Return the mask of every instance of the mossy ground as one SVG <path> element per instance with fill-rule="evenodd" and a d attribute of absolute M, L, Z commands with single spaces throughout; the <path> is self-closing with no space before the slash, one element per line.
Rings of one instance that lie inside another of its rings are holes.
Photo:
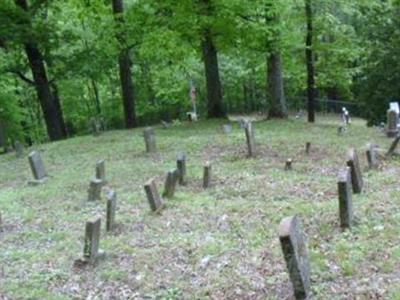
<path fill-rule="evenodd" d="M 377 129 L 367 128 L 363 120 L 355 120 L 345 135 L 337 136 L 339 118 L 331 116 L 318 116 L 318 122 L 312 126 L 303 120 L 265 121 L 254 123 L 258 152 L 257 158 L 246 158 L 245 132 L 235 123 L 232 134 L 225 135 L 221 127 L 224 121 L 204 121 L 194 124 L 177 125 L 167 130 L 156 127 L 159 156 L 145 154 L 142 129 L 108 132 L 98 137 L 86 136 L 38 146 L 51 178 L 45 184 L 35 187 L 26 185 L 31 176 L 27 158 L 18 159 L 12 154 L 0 156 L 0 207 L 3 217 L 3 231 L 0 236 L 0 299 L 290 299 L 292 293 L 277 234 L 278 225 L 283 217 L 299 214 L 308 238 L 312 275 L 313 299 L 400 299 L 400 194 L 400 162 L 395 160 L 383 161 L 379 170 L 367 170 L 364 146 L 369 141 L 387 149 L 391 141 Z M 357 225 L 350 231 L 342 233 L 339 227 L 336 175 L 339 169 L 345 165 L 346 152 L 349 147 L 357 147 L 365 182 L 364 193 L 353 196 Z M 143 186 L 148 179 L 155 177 L 161 193 L 166 171 L 175 167 L 175 155 L 180 150 L 187 152 L 188 186 L 180 187 L 159 216 L 150 213 Z M 108 185 L 118 193 L 117 229 L 114 234 L 105 234 L 105 202 L 85 203 L 89 181 L 94 175 L 97 159 L 105 159 Z M 72 263 L 82 255 L 85 221 L 95 215 L 102 216 L 101 248 L 107 253 L 106 259 L 94 267 L 76 269 Z M 214 188 L 202 190 L 202 166 L 207 159 L 213 162 Z M 287 158 L 293 158 L 294 171 L 284 171 L 284 165 Z M 312 144 L 310 157 L 305 155 L 305 145 L 309 140 Z"/>

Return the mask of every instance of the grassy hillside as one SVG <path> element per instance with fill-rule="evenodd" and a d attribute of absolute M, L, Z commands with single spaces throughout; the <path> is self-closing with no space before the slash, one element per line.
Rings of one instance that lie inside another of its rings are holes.
<path fill-rule="evenodd" d="M 292 292 L 277 235 L 278 224 L 283 217 L 299 213 L 308 239 L 312 272 L 312 288 L 315 299 L 400 299 L 400 246 L 399 239 L 400 217 L 400 163 L 395 160 L 383 162 L 379 170 L 367 171 L 364 147 L 367 142 L 374 142 L 387 149 L 391 141 L 376 129 L 367 128 L 362 120 L 356 120 L 344 136 L 337 136 L 338 118 L 319 116 L 317 125 L 311 125 L 299 120 L 258 122 L 254 124 L 259 152 L 257 158 L 247 159 L 244 131 L 235 123 L 232 134 L 225 135 L 221 128 L 222 122 L 211 121 L 175 126 L 167 130 L 156 128 L 159 156 L 145 154 L 142 129 L 108 132 L 98 137 L 87 136 L 38 146 L 51 177 L 44 185 L 33 187 L 26 184 L 32 178 L 27 158 L 18 159 L 12 154 L 0 156 L 0 207 L 3 217 L 3 231 L 0 235 L 0 299 L 290 299 Z M 357 147 L 364 174 L 365 192 L 352 198 L 358 225 L 350 232 L 342 233 L 338 227 L 337 172 L 344 165 L 348 147 Z M 178 188 L 174 199 L 170 200 L 160 215 L 150 213 L 143 186 L 148 179 L 155 177 L 161 193 L 166 171 L 175 167 L 175 155 L 180 150 L 187 152 L 189 185 Z M 96 160 L 106 159 L 106 172 L 110 186 L 118 193 L 117 229 L 115 234 L 106 234 L 104 230 L 105 202 L 85 203 L 89 181 L 93 177 Z M 106 259 L 94 267 L 79 269 L 73 267 L 73 262 L 82 255 L 85 221 L 96 215 L 103 216 L 100 246 L 107 254 Z M 202 166 L 207 159 L 213 161 L 214 187 L 206 192 L 202 188 Z M 283 171 L 286 158 L 293 158 L 294 171 Z M 312 142 L 311 156 L 305 156 L 305 143 Z"/>

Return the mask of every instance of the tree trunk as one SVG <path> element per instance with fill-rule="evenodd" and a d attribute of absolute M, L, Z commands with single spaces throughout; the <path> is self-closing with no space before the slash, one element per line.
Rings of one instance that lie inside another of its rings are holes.
<path fill-rule="evenodd" d="M 207 93 L 207 98 L 208 118 L 220 118 L 226 116 L 225 111 L 223 106 L 223 102 L 221 86 L 219 73 L 218 58 L 217 51 L 212 38 L 211 31 L 208 27 L 204 32 L 202 44 L 202 48 L 205 70 Z"/>
<path fill-rule="evenodd" d="M 284 91 L 283 77 L 281 56 L 279 52 L 273 52 L 269 55 L 267 64 L 268 82 L 268 87 L 270 98 L 270 108 L 268 114 L 268 118 L 286 118 L 288 115 L 285 96 Z"/>
<path fill-rule="evenodd" d="M 119 42 L 122 49 L 119 56 L 119 71 L 121 83 L 122 90 L 123 104 L 125 119 L 125 124 L 126 128 L 132 128 L 137 126 L 137 123 L 135 107 L 135 100 L 134 85 L 132 80 L 131 71 L 131 61 L 129 56 L 129 52 L 128 48 L 126 44 L 126 38 L 124 33 L 117 33 L 116 37 Z M 116 22 L 120 24 L 124 24 L 123 11 L 124 13 L 123 4 L 123 0 L 112 0 L 113 10 Z"/>
<path fill-rule="evenodd" d="M 307 76 L 307 85 L 308 107 L 308 122 L 315 123 L 315 76 L 314 59 L 313 48 L 312 50 L 313 44 L 313 21 L 312 0 L 306 0 L 306 7 L 305 5 L 306 11 L 307 28 L 306 47 L 306 54 Z"/>
<path fill-rule="evenodd" d="M 35 42 L 31 41 L 24 43 L 26 55 L 27 55 L 34 81 L 36 91 L 38 96 L 45 121 L 47 129 L 48 135 L 51 141 L 63 139 L 67 137 L 64 122 L 61 111 L 61 106 L 53 96 L 45 67 L 43 58 Z M 24 11 L 29 12 L 27 0 L 15 0 L 16 5 L 23 9 Z M 30 27 L 30 22 L 25 25 Z"/>

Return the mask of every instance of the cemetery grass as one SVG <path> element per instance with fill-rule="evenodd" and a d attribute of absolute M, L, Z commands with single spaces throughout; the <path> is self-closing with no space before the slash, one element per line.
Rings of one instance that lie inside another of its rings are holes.
<path fill-rule="evenodd" d="M 3 231 L 0 235 L 0 299 L 279 299 L 291 299 L 292 291 L 276 231 L 282 218 L 296 214 L 300 216 L 307 236 L 311 263 L 312 292 L 314 299 L 400 299 L 400 246 L 398 233 L 400 226 L 399 194 L 400 160 L 382 161 L 379 170 L 366 170 L 365 144 L 372 141 L 387 150 L 391 140 L 376 128 L 366 128 L 364 120 L 356 119 L 344 136 L 337 136 L 338 119 L 331 116 L 318 116 L 318 121 L 314 126 L 300 120 L 258 122 L 254 124 L 258 156 L 248 159 L 244 131 L 234 124 L 232 134 L 226 135 L 222 129 L 223 121 L 202 121 L 195 124 L 178 125 L 166 130 L 155 126 L 158 154 L 146 154 L 142 129 L 107 132 L 98 137 L 86 136 L 34 147 L 41 152 L 50 177 L 43 185 L 34 187 L 26 185 L 31 175 L 26 155 L 22 160 L 10 154 L 0 156 L 0 208 L 3 218 Z M 357 225 L 350 231 L 340 232 L 338 216 L 337 183 L 338 170 L 345 165 L 348 147 L 357 147 L 365 182 L 364 193 L 352 196 Z M 162 192 L 166 172 L 176 167 L 176 153 L 183 149 L 187 155 L 188 185 L 177 187 L 175 195 L 158 215 L 150 212 L 143 186 L 148 179 L 155 177 L 158 189 Z M 116 220 L 118 225 L 113 233 L 105 233 L 105 217 L 106 199 L 92 203 L 86 203 L 88 185 L 94 175 L 96 162 L 105 158 L 108 187 L 115 189 L 118 196 Z M 94 266 L 75 268 L 72 262 L 82 256 L 85 221 L 96 215 L 102 216 L 100 248 L 106 252 L 105 260 Z M 205 191 L 202 187 L 203 164 L 208 160 L 213 163 L 213 187 Z M 293 159 L 293 171 L 283 171 L 287 158 Z M 312 143 L 310 156 L 304 155 L 306 142 Z"/>

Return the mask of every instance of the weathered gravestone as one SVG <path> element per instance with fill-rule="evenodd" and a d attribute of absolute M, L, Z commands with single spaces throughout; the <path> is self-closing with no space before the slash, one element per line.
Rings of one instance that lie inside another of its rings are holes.
<path fill-rule="evenodd" d="M 144 186 L 148 201 L 150 205 L 151 210 L 155 212 L 159 211 L 162 208 L 163 202 L 162 198 L 161 198 L 156 186 L 154 179 L 150 179 Z"/>
<path fill-rule="evenodd" d="M 154 129 L 149 127 L 150 128 L 146 128 L 143 132 L 146 148 L 146 152 L 149 153 L 156 153 L 157 151 L 156 145 L 155 134 Z"/>
<path fill-rule="evenodd" d="M 204 164 L 203 177 L 203 188 L 206 189 L 210 187 L 211 187 L 212 179 L 212 166 L 210 162 L 206 162 L 205 166 Z"/>
<path fill-rule="evenodd" d="M 308 142 L 306 144 L 306 154 L 309 155 L 311 151 L 311 144 L 312 143 Z"/>
<path fill-rule="evenodd" d="M 387 137 L 396 137 L 398 134 L 398 129 L 397 125 L 399 116 L 398 117 L 398 113 L 394 110 L 393 109 L 389 109 L 387 112 Z"/>
<path fill-rule="evenodd" d="M 369 169 L 375 169 L 379 166 L 378 155 L 377 151 L 376 146 L 369 143 L 366 146 L 366 155 Z"/>
<path fill-rule="evenodd" d="M 400 108 L 398 102 L 390 102 L 390 109 L 396 111 L 397 114 L 400 114 Z"/>
<path fill-rule="evenodd" d="M 110 190 L 107 196 L 106 218 L 106 231 L 112 231 L 115 227 L 115 217 L 116 213 L 117 197 L 116 193 L 114 190 Z"/>
<path fill-rule="evenodd" d="M 14 146 L 16 153 L 16 157 L 19 158 L 23 157 L 24 151 L 24 146 L 21 142 L 17 140 L 16 142 L 15 140 Z"/>
<path fill-rule="evenodd" d="M 75 261 L 75 266 L 79 266 L 84 265 L 91 263 L 91 264 L 96 263 L 99 259 L 104 257 L 104 253 L 99 248 L 100 237 L 101 221 L 100 217 L 96 217 L 86 222 L 85 231 L 85 238 L 84 243 L 83 258 Z"/>
<path fill-rule="evenodd" d="M 105 167 L 105 161 L 103 160 L 99 160 L 96 164 L 96 179 L 102 180 L 103 184 L 106 184 Z"/>
<path fill-rule="evenodd" d="M 186 157 L 185 153 L 178 153 L 177 158 L 177 169 L 179 173 L 179 184 L 181 185 L 185 185 L 187 184 L 186 177 Z"/>
<path fill-rule="evenodd" d="M 286 163 L 285 164 L 285 168 L 283 168 L 287 171 L 289 171 L 293 169 L 292 166 L 292 159 L 287 159 Z"/>
<path fill-rule="evenodd" d="M 353 190 L 353 192 L 357 194 L 362 192 L 363 184 L 363 182 L 361 170 L 358 158 L 358 156 L 355 149 L 351 148 L 348 153 L 347 164 L 348 168 L 349 166 L 351 170 L 351 178 Z"/>
<path fill-rule="evenodd" d="M 347 167 L 339 171 L 338 182 L 338 191 L 339 209 L 340 223 L 340 227 L 344 229 L 351 227 L 353 222 L 353 211 L 352 198 L 351 175 L 351 171 L 349 167 Z"/>
<path fill-rule="evenodd" d="M 280 224 L 279 231 L 279 238 L 289 274 L 294 290 L 295 299 L 307 299 L 310 293 L 310 269 L 308 251 L 300 220 L 297 216 L 296 216 L 283 219 Z"/>
<path fill-rule="evenodd" d="M 101 193 L 103 185 L 103 181 L 99 179 L 92 179 L 89 186 L 88 193 L 88 201 L 92 201 L 101 200 Z"/>
<path fill-rule="evenodd" d="M 225 134 L 230 134 L 232 131 L 232 125 L 230 124 L 224 124 L 223 126 L 223 130 Z"/>
<path fill-rule="evenodd" d="M 172 198 L 174 195 L 175 191 L 179 176 L 179 172 L 176 168 L 175 170 L 172 170 L 168 171 L 166 179 L 163 193 L 163 197 L 168 198 Z"/>
<path fill-rule="evenodd" d="M 245 129 L 246 138 L 248 151 L 248 157 L 254 157 L 256 153 L 256 147 L 254 134 L 254 130 L 251 122 L 247 122 Z"/>
<path fill-rule="evenodd" d="M 28 158 L 31 169 L 35 180 L 31 181 L 28 182 L 31 184 L 38 184 L 42 183 L 46 180 L 47 174 L 44 164 L 41 157 L 39 153 L 35 151 L 34 151 L 30 153 Z"/>

